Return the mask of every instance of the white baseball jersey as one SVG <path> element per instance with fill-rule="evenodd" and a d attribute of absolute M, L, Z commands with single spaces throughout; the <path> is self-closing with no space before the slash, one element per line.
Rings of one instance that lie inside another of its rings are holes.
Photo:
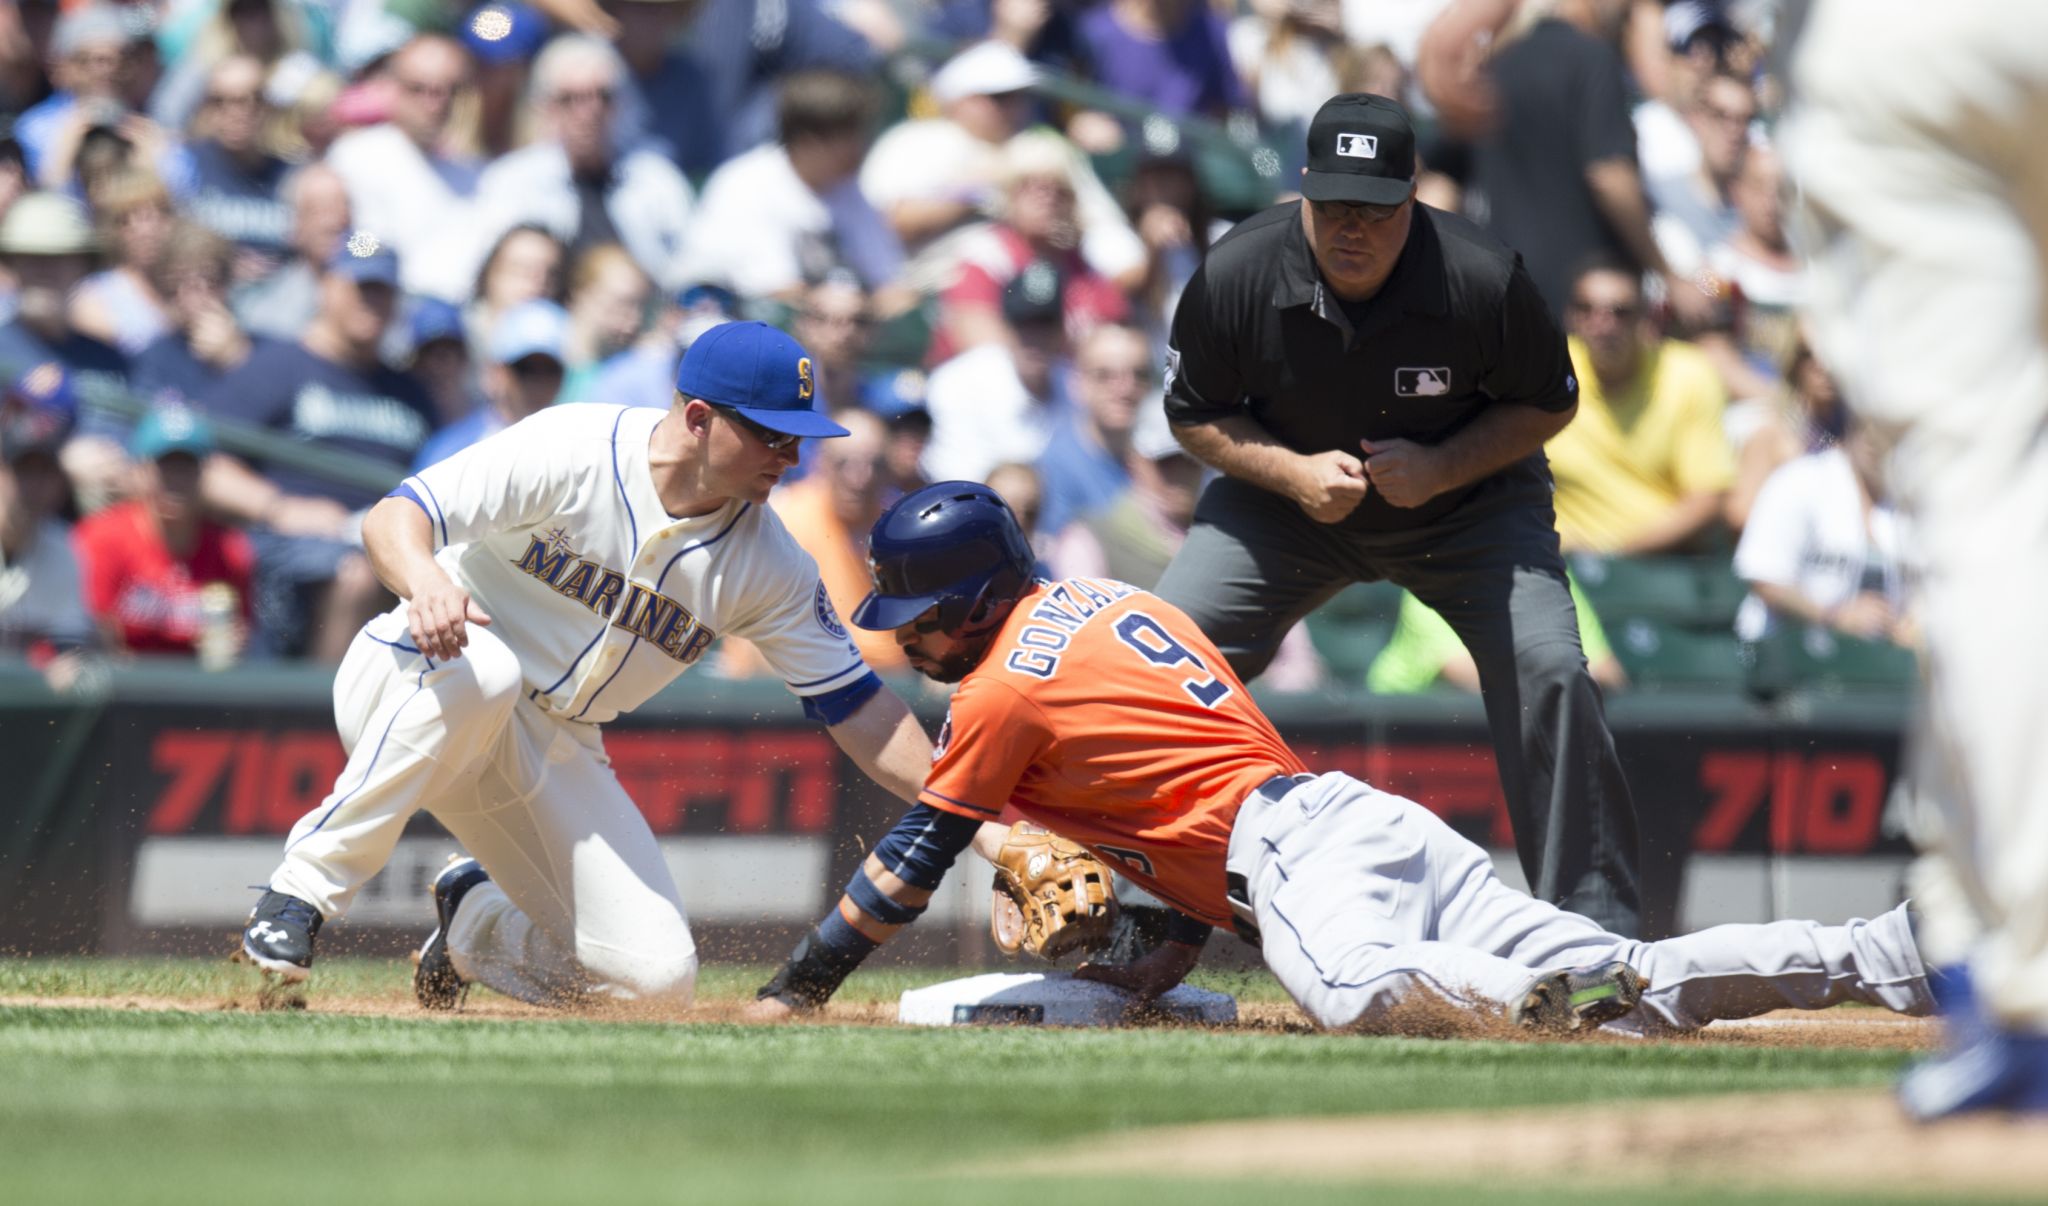
<path fill-rule="evenodd" d="M 1983 1014 L 2024 1033 L 2048 1034 L 2048 790 L 2048 749 L 2039 720 L 2048 710 L 2048 629 L 2039 612 L 2048 588 L 2048 356 L 2043 304 L 2048 288 L 2048 144 L 2040 135 L 2048 104 L 2048 7 L 2037 3 L 1933 5 L 1907 0 L 1824 0 L 1813 4 L 1786 75 L 1795 99 L 1781 130 L 1786 165 L 1806 203 L 1801 243 L 1811 259 L 1810 314 L 1817 351 L 1839 376 L 1850 405 L 1896 443 L 1886 483 L 1912 524 L 1923 648 L 1922 687 L 1909 747 L 1912 829 L 1925 855 L 1909 881 L 1922 913 L 1921 939 L 1937 965 L 1968 963 Z"/>
<path fill-rule="evenodd" d="M 490 630 L 516 654 L 530 700 L 560 718 L 600 724 L 643 703 L 699 659 L 720 634 L 748 638 L 798 696 L 820 696 L 859 682 L 869 670 L 833 608 L 813 562 L 770 509 L 737 500 L 706 516 L 678 519 L 665 512 L 650 475 L 649 441 L 663 409 L 571 403 L 544 410 L 406 479 L 397 492 L 418 502 L 431 520 L 438 561 L 492 619 Z M 410 644 L 403 602 L 366 630 L 380 642 Z"/>

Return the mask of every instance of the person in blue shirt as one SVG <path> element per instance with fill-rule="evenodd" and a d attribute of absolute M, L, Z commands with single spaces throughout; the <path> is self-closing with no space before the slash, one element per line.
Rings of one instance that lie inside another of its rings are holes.
<path fill-rule="evenodd" d="M 478 409 L 487 406 L 470 346 L 467 324 L 459 307 L 438 298 L 416 298 L 407 320 L 409 343 L 409 371 L 423 385 L 435 407 L 438 432 L 469 418 Z M 392 338 L 387 335 L 386 352 L 389 358 Z"/>
<path fill-rule="evenodd" d="M 1152 357 L 1147 337 L 1135 328 L 1120 324 L 1104 324 L 1089 332 L 1078 345 L 1071 379 L 1076 406 L 1067 408 L 1057 420 L 1037 466 L 1044 491 L 1042 529 L 1055 534 L 1074 520 L 1085 518 L 1111 504 L 1131 488 L 1132 476 L 1127 464 L 1140 406 L 1153 386 Z"/>
<path fill-rule="evenodd" d="M 187 215 L 232 241 L 243 252 L 236 283 L 254 280 L 281 265 L 290 253 L 291 210 L 281 194 L 292 165 L 272 152 L 263 135 L 272 110 L 264 95 L 265 68 L 257 58 L 236 54 L 223 60 L 210 72 L 190 148 L 195 174 L 195 193 L 184 205 Z"/>
<path fill-rule="evenodd" d="M 382 365 L 377 352 L 397 304 L 398 258 L 369 235 L 357 232 L 332 254 L 319 280 L 319 310 L 299 341 L 264 343 L 241 366 L 198 399 L 199 410 L 267 429 L 309 447 L 349 454 L 389 466 L 391 483 L 399 481 L 435 425 L 434 407 L 417 378 Z M 327 477 L 295 467 L 221 455 L 208 465 L 206 503 L 230 519 L 251 525 L 257 555 L 255 652 L 338 662 L 358 627 L 386 603 L 383 592 L 356 542 L 360 514 L 383 496 L 383 488 Z"/>
<path fill-rule="evenodd" d="M 152 288 L 164 300 L 171 328 L 135 355 L 131 376 L 134 391 L 157 406 L 189 404 L 249 358 L 254 346 L 251 336 L 242 329 L 227 301 L 234 246 L 226 238 L 194 222 L 176 222 L 149 271 Z"/>
<path fill-rule="evenodd" d="M 569 319 L 561 306 L 543 299 L 519 304 L 500 318 L 492 333 L 482 379 L 485 402 L 466 417 L 441 429 L 428 439 L 413 462 L 415 473 L 554 403 L 562 389 L 565 375 L 564 343 Z"/>

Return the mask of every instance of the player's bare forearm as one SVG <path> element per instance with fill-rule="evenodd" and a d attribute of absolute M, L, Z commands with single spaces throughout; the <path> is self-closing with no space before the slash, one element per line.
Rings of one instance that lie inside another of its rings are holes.
<path fill-rule="evenodd" d="M 447 577 L 434 560 L 432 548 L 433 536 L 431 523 L 419 506 L 406 499 L 388 497 L 379 501 L 364 518 L 362 534 L 365 551 L 380 581 L 396 595 L 410 601 L 422 586 Z"/>
<path fill-rule="evenodd" d="M 363 521 L 363 543 L 372 567 L 381 582 L 407 602 L 408 628 L 417 648 L 429 658 L 446 661 L 460 657 L 469 640 L 469 625 L 489 626 L 491 619 L 434 559 L 432 527 L 423 510 L 409 499 L 387 497 L 373 507 Z"/>
<path fill-rule="evenodd" d="M 995 863 L 1010 832 L 1010 827 L 996 822 L 988 822 L 981 826 L 973 840 L 972 847 L 976 854 L 992 864 Z"/>
<path fill-rule="evenodd" d="M 837 744 L 872 780 L 907 802 L 916 802 L 932 760 L 930 739 L 902 699 L 886 686 L 861 705 L 852 715 L 828 729 Z"/>

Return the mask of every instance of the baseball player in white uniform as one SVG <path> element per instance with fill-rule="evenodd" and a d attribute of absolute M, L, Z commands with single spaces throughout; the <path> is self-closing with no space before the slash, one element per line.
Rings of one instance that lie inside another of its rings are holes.
<path fill-rule="evenodd" d="M 1922 851 L 1911 885 L 1926 917 L 1922 935 L 1949 1030 L 1950 1051 L 1917 1066 L 1901 1086 L 1904 1105 L 1921 1118 L 1992 1108 L 2048 1115 L 2048 743 L 2042 740 L 2048 700 L 2048 352 L 2048 5 L 2029 3 L 1924 4 L 1913 0 L 1822 0 L 1793 7 L 1788 24 L 1805 16 L 1788 61 L 1793 103 L 1783 130 L 1787 164 L 1806 201 L 1817 349 L 1845 384 L 1844 396 L 1876 430 L 1896 440 L 1887 481 L 1915 526 L 1926 649 L 1924 691 L 1912 756 Z"/>
<path fill-rule="evenodd" d="M 812 365 L 794 339 L 760 323 L 729 323 L 700 336 L 683 358 L 670 410 L 585 404 L 549 408 L 407 479 L 365 517 L 364 542 L 374 568 L 402 602 L 361 630 L 335 677 L 336 716 L 349 759 L 328 798 L 298 823 L 243 936 L 245 958 L 287 980 L 307 976 L 320 923 L 343 915 L 360 887 L 385 864 L 412 813 L 429 810 L 474 858 L 451 862 L 433 885 L 440 923 L 422 951 L 415 991 L 428 1007 L 452 1008 L 470 981 L 533 1003 L 567 1003 L 593 994 L 687 1002 L 698 963 L 681 896 L 648 826 L 607 765 L 600 726 L 656 694 L 726 633 L 748 638 L 856 764 L 885 788 L 914 800 L 930 758 L 930 742 L 907 708 L 867 667 L 832 607 L 814 564 L 763 502 L 798 457 L 799 439 L 847 434 L 812 408 Z"/>

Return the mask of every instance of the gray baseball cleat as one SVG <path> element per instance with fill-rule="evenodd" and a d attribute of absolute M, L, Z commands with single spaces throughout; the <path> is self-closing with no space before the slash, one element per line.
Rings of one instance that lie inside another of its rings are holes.
<path fill-rule="evenodd" d="M 489 880 L 488 874 L 475 859 L 460 854 L 453 856 L 435 878 L 430 888 L 437 915 L 437 925 L 417 954 L 414 982 L 415 997 L 423 1008 L 434 1010 L 451 1010 L 460 1005 L 469 985 L 455 969 L 448 949 L 447 936 L 461 901 L 472 888 Z"/>
<path fill-rule="evenodd" d="M 241 957 L 288 984 L 308 978 L 313 960 L 314 941 L 324 917 L 314 905 L 288 894 L 266 890 L 249 915 L 242 938 Z"/>
<path fill-rule="evenodd" d="M 1625 962 L 1616 961 L 1539 974 L 1510 1010 L 1510 1019 L 1521 1028 L 1538 1034 L 1563 1035 L 1587 1031 L 1632 1013 L 1649 985 L 1641 974 Z"/>

